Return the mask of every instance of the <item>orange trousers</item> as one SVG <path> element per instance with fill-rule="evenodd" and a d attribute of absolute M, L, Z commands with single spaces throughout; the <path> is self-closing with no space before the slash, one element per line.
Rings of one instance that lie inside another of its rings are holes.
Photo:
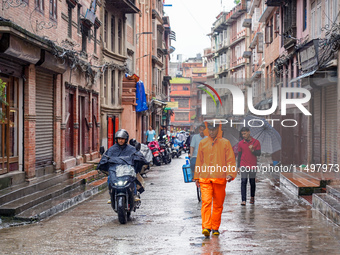
<path fill-rule="evenodd" d="M 211 229 L 218 230 L 220 226 L 221 220 L 221 216 L 223 209 L 223 205 L 225 197 L 225 192 L 226 184 L 217 184 L 212 182 L 210 183 L 200 183 L 202 203 L 201 209 L 202 225 L 202 229 Z"/>

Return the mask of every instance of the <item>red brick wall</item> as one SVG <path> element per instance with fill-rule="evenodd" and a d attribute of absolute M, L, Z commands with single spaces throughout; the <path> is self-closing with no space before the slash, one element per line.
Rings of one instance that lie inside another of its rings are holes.
<path fill-rule="evenodd" d="M 26 178 L 29 179 L 35 177 L 35 137 L 36 115 L 35 101 L 36 95 L 36 73 L 35 66 L 31 64 L 31 65 L 27 66 L 25 70 L 26 82 L 24 89 L 24 140 L 25 149 L 24 150 L 24 169 L 26 173 Z"/>

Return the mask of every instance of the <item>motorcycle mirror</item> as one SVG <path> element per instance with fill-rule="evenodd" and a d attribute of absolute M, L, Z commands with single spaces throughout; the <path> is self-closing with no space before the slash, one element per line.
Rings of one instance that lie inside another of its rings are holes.
<path fill-rule="evenodd" d="M 99 151 L 101 155 L 103 155 L 105 151 L 105 150 L 104 146 L 101 146 Z"/>
<path fill-rule="evenodd" d="M 140 151 L 141 147 L 141 144 L 137 142 L 135 146 L 136 150 L 139 151 Z"/>

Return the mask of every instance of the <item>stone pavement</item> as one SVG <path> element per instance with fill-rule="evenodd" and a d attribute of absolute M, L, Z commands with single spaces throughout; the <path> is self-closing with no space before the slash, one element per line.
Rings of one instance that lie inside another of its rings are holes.
<path fill-rule="evenodd" d="M 142 207 L 132 214 L 132 221 L 124 225 L 120 225 L 116 214 L 106 202 L 109 197 L 107 191 L 100 194 L 88 201 L 46 220 L 31 225 L 9 228 L 0 230 L 1 241 L 0 248 L 2 254 L 156 254 L 329 254 L 339 254 L 340 246 L 340 233 L 339 228 L 309 206 L 298 202 L 285 195 L 277 188 L 263 175 L 258 175 L 256 199 L 255 205 L 248 204 L 244 208 L 240 204 L 240 182 L 239 178 L 227 185 L 227 194 L 222 217 L 221 233 L 219 237 L 204 238 L 201 233 L 200 205 L 197 201 L 194 183 L 184 184 L 181 167 L 185 161 L 183 155 L 181 159 L 174 159 L 169 166 L 154 167 L 146 179 L 146 191 L 142 195 Z"/>

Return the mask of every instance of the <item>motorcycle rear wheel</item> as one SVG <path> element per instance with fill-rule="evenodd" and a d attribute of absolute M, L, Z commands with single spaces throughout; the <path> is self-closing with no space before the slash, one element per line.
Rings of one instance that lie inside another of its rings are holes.
<path fill-rule="evenodd" d="M 118 207 L 117 210 L 119 222 L 122 224 L 126 224 L 127 220 L 127 212 L 125 211 L 126 205 L 125 197 L 121 196 L 122 197 L 118 197 L 117 203 Z"/>

